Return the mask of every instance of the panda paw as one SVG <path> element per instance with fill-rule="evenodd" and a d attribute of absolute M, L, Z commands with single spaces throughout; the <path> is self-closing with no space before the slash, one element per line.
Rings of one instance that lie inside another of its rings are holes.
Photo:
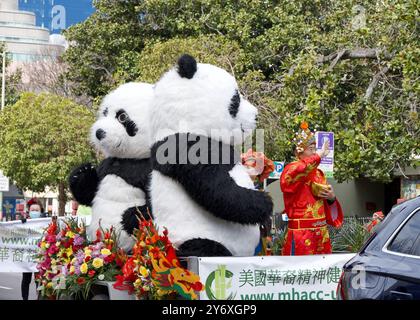
<path fill-rule="evenodd" d="M 93 179 L 97 179 L 97 175 L 96 168 L 92 165 L 89 163 L 80 166 L 74 169 L 71 173 L 69 177 L 69 181 L 71 185 L 77 184 L 81 184 L 81 183 L 90 181 Z"/>
<path fill-rule="evenodd" d="M 125 210 L 122 216 L 121 225 L 123 226 L 123 230 L 127 232 L 128 234 L 132 234 L 134 233 L 134 229 L 138 229 L 139 225 L 139 221 L 142 217 L 143 218 L 147 220 L 151 220 L 152 218 L 146 205 L 142 206 L 138 206 L 129 208 Z"/>
<path fill-rule="evenodd" d="M 97 189 L 98 185 L 98 177 L 97 172 L 95 167 L 89 163 L 86 163 L 74 169 L 71 173 L 69 177 L 69 183 L 70 189 L 72 193 L 75 198 L 80 204 L 87 205 L 91 205 Z"/>

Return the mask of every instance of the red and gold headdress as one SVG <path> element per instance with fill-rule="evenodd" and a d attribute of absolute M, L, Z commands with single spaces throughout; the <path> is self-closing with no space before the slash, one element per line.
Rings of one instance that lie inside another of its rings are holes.
<path fill-rule="evenodd" d="M 299 130 L 295 133 L 295 137 L 293 141 L 296 147 L 296 151 L 299 153 L 303 152 L 308 146 L 316 142 L 315 137 L 315 133 L 310 131 L 309 127 L 307 122 L 303 121 L 300 126 L 300 130 Z"/>

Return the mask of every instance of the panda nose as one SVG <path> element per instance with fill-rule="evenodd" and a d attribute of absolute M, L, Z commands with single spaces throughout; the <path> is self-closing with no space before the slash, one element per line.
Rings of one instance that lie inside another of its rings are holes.
<path fill-rule="evenodd" d="M 104 137 L 105 139 L 106 133 L 103 129 L 98 129 L 96 132 L 96 136 L 98 140 L 102 140 Z"/>

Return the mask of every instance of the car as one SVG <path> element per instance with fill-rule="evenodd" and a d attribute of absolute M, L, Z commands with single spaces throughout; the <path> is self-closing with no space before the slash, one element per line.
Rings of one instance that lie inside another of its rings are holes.
<path fill-rule="evenodd" d="M 374 229 L 372 234 L 358 254 L 344 265 L 342 274 L 337 289 L 337 300 L 420 300 L 420 196 L 393 207 L 384 220 Z"/>

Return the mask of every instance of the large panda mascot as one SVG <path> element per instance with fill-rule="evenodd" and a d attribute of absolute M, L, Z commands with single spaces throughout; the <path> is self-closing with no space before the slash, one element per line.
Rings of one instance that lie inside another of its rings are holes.
<path fill-rule="evenodd" d="M 104 229 L 113 226 L 119 234 L 119 246 L 128 252 L 132 248 L 134 241 L 130 235 L 138 224 L 136 214 L 138 209 L 145 217 L 149 218 L 147 187 L 151 170 L 150 157 L 149 112 L 153 96 L 153 85 L 144 83 L 128 83 L 119 87 L 105 97 L 102 102 L 97 120 L 91 128 L 91 141 L 106 158 L 96 168 L 89 164 L 84 164 L 73 170 L 69 177 L 70 189 L 76 201 L 83 205 L 92 206 L 92 219 L 88 229 L 88 234 L 93 240 L 96 232 L 100 225 Z"/>
<path fill-rule="evenodd" d="M 150 186 L 151 203 L 154 219 L 160 230 L 168 229 L 170 239 L 176 248 L 178 256 L 252 256 L 260 238 L 259 224 L 267 220 L 272 212 L 273 204 L 268 194 L 253 189 L 253 182 L 240 162 L 240 158 L 233 145 L 243 139 L 256 125 L 257 109 L 239 94 L 237 82 L 228 72 L 215 66 L 207 64 L 198 64 L 194 58 L 184 54 L 179 60 L 177 66 L 165 74 L 155 86 L 153 111 L 150 116 L 152 147 L 152 170 Z"/>

